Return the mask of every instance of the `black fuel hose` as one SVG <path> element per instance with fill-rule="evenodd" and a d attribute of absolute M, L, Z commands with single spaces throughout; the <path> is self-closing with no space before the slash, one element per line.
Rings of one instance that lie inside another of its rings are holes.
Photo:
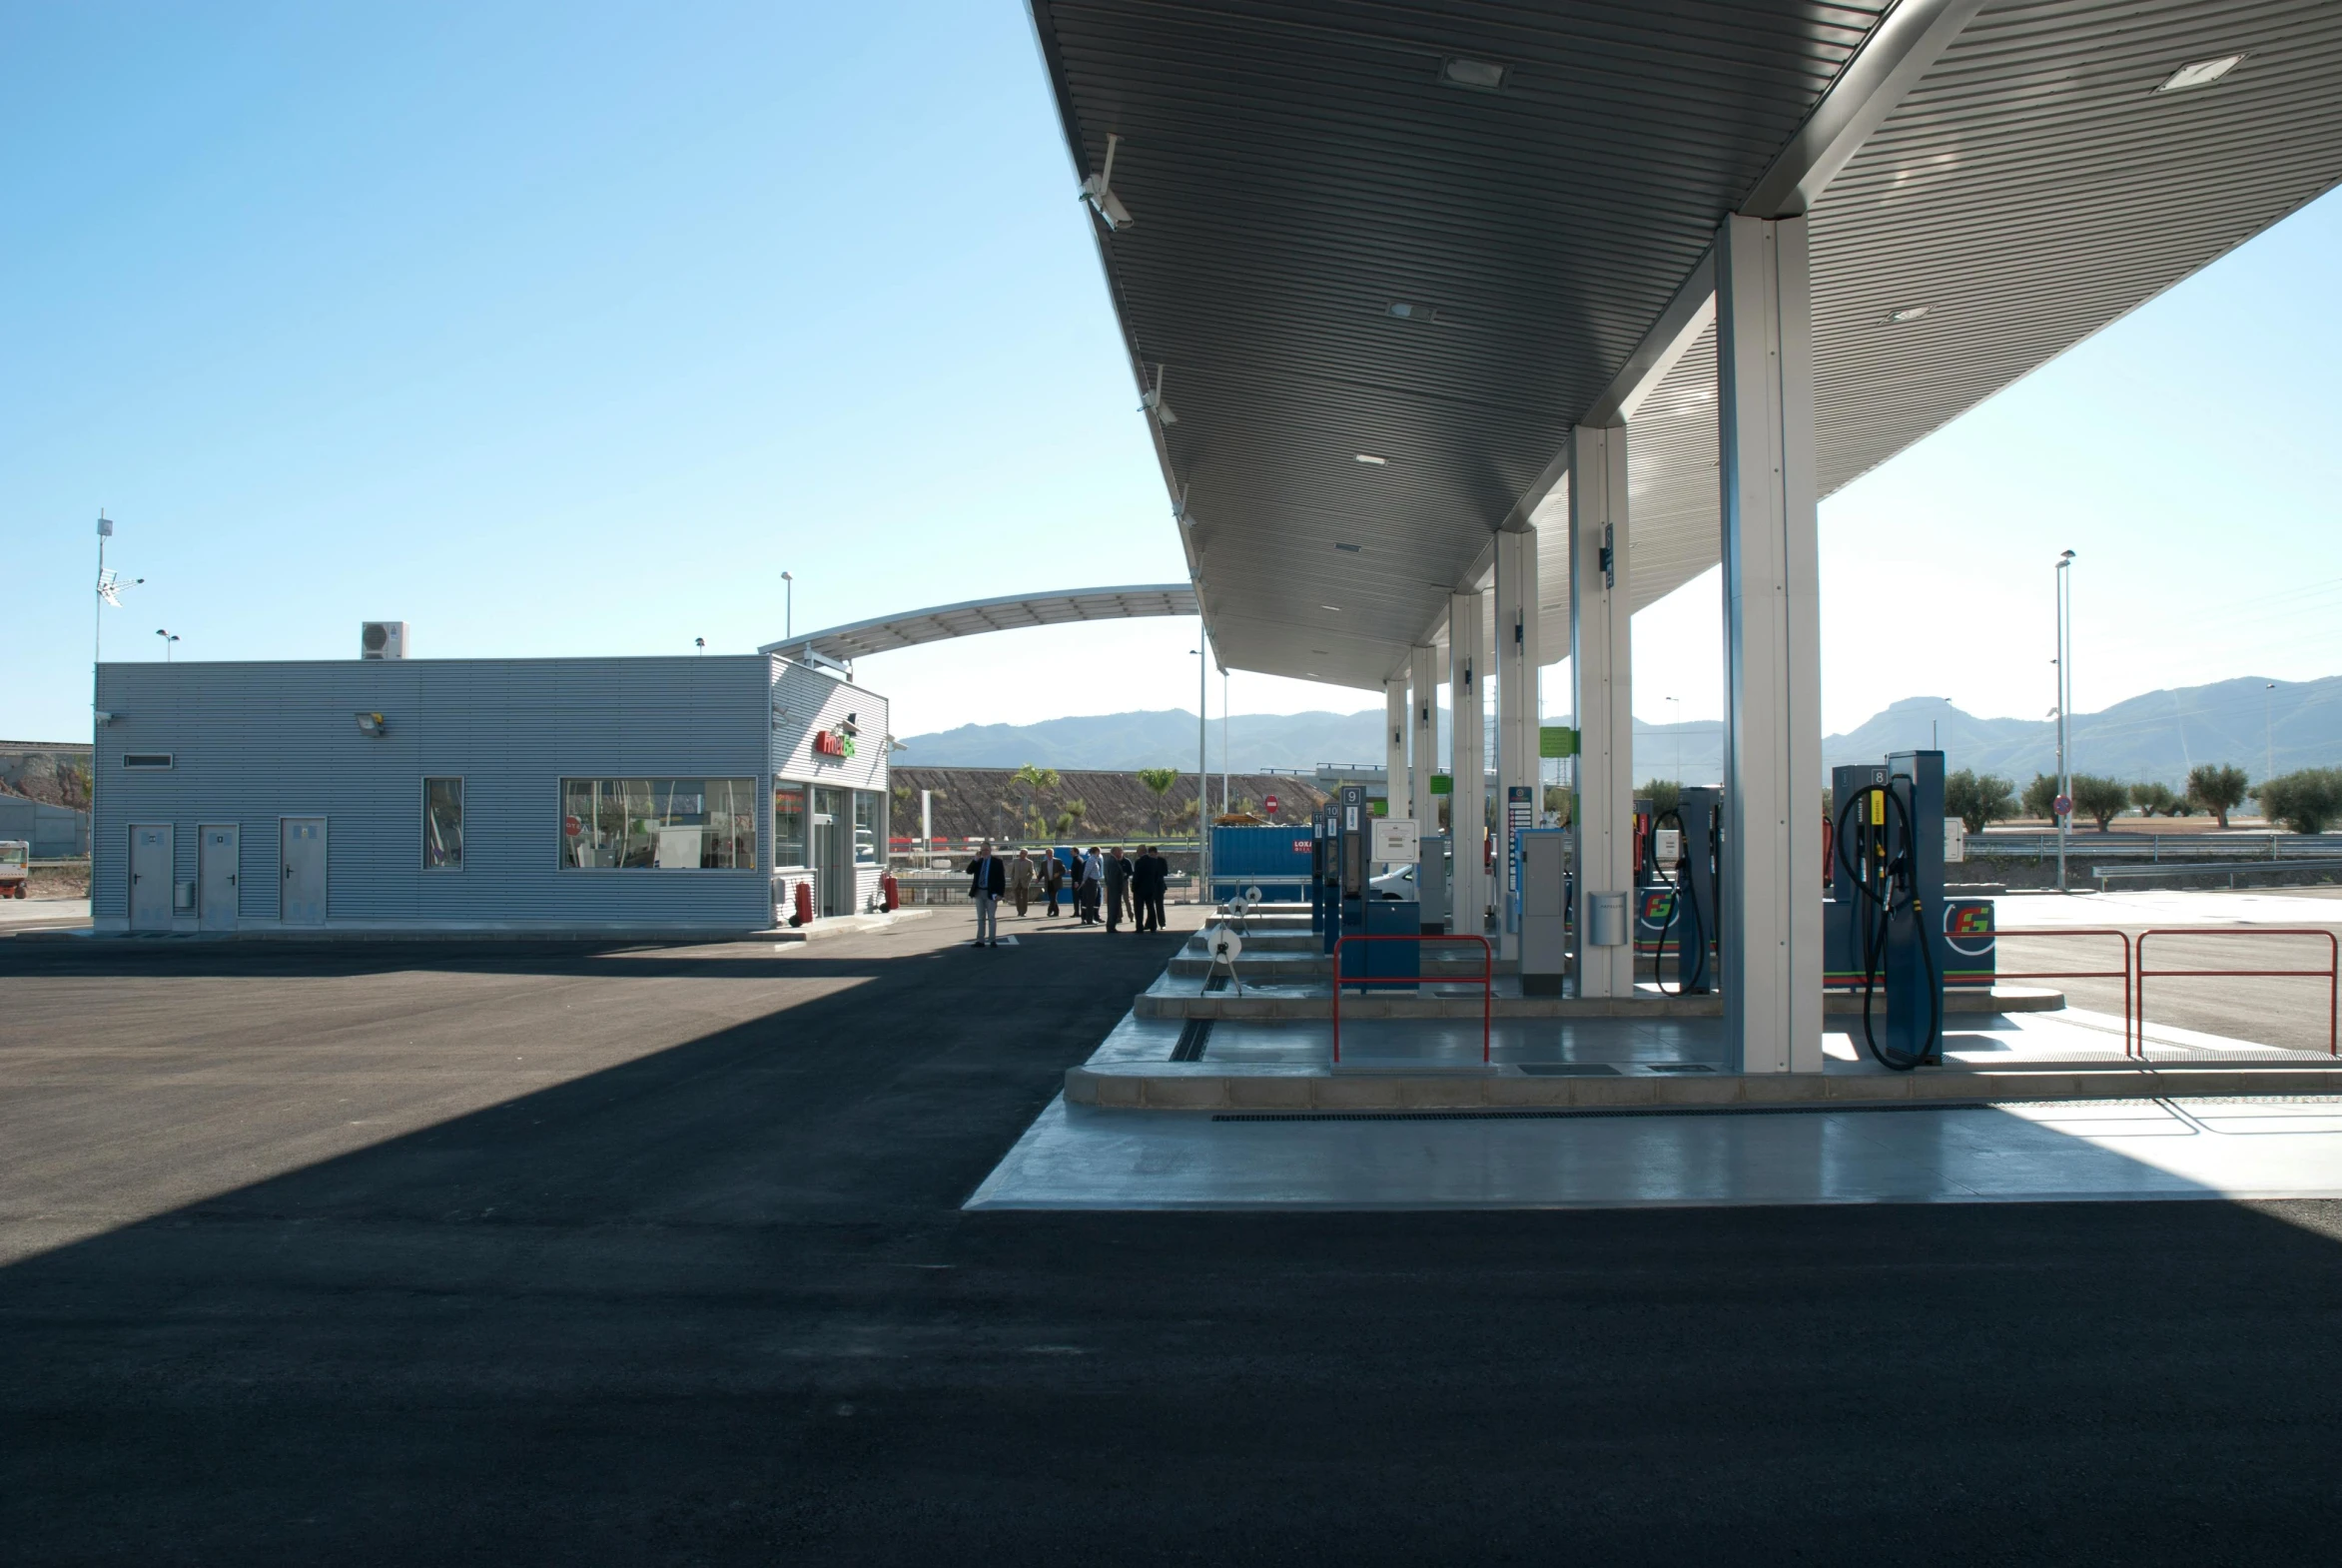
<path fill-rule="evenodd" d="M 1653 867 L 1670 891 L 1670 912 L 1667 922 L 1661 927 L 1653 953 L 1655 986 L 1664 994 L 1668 994 L 1663 976 L 1664 949 L 1668 933 L 1676 929 L 1684 913 L 1689 912 L 1692 939 L 1696 944 L 1696 959 L 1689 978 L 1679 980 L 1675 996 L 1685 995 L 1704 980 L 1707 955 L 1706 935 L 1690 880 L 1680 874 L 1672 878 L 1658 871 L 1659 863 L 1654 855 Z M 1688 831 L 1678 809 L 1670 808 L 1653 819 L 1654 836 L 1660 825 L 1672 817 L 1679 835 L 1679 846 L 1688 844 Z M 1680 847 L 1677 865 L 1679 873 L 1688 858 L 1686 850 Z M 1681 942 L 1679 937 L 1679 972 Z"/>
<path fill-rule="evenodd" d="M 1840 864 L 1862 902 L 1850 906 L 1850 934 L 1861 934 L 1865 968 L 1862 1017 L 1865 1040 L 1873 1058 L 1892 1071 L 1908 1072 L 1939 1058 L 1943 1031 L 1942 988 L 1925 911 L 1912 886 L 1914 827 L 1908 806 L 1892 788 L 1875 783 L 1858 790 L 1842 808 L 1834 835 Z M 1908 914 L 1920 928 L 1920 948 L 1928 979 L 1930 1029 L 1921 1051 L 1914 1056 L 1880 1045 L 1873 1026 L 1873 1004 L 1879 981 L 1879 966 L 1894 917 L 1900 911 Z M 1849 822 L 1868 795 L 1883 794 L 1903 826 L 1902 852 L 1882 868 L 1881 887 L 1874 889 L 1848 857 Z M 1905 890 L 1899 899 L 1896 892 L 1898 884 Z"/>

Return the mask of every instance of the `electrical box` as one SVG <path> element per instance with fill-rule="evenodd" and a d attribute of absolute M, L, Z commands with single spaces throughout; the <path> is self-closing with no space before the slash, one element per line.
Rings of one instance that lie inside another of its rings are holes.
<path fill-rule="evenodd" d="M 1397 818 L 1377 818 L 1372 821 L 1373 859 L 1378 862 L 1393 863 L 1409 863 L 1419 859 L 1419 825 L 1411 819 Z"/>
<path fill-rule="evenodd" d="M 1523 995 L 1560 995 L 1566 969 L 1569 831 L 1564 829 L 1531 829 L 1518 834 L 1520 888 L 1519 967 Z"/>
<path fill-rule="evenodd" d="M 1417 883 L 1420 927 L 1423 934 L 1439 934 L 1445 931 L 1450 904 L 1449 838 L 1445 835 L 1430 835 L 1419 838 Z"/>

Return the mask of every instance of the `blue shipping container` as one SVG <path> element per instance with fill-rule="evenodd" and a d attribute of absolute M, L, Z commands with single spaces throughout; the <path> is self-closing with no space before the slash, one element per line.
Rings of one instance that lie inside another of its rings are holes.
<path fill-rule="evenodd" d="M 1298 902 L 1307 899 L 1311 859 L 1312 830 L 1306 823 L 1295 826 L 1232 826 L 1212 828 L 1211 896 L 1215 903 L 1257 884 L 1268 902 Z"/>

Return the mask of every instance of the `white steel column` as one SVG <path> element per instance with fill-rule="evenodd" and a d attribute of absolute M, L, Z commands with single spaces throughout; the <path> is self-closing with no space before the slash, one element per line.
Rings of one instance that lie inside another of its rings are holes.
<path fill-rule="evenodd" d="M 1485 776 L 1481 678 L 1484 667 L 1481 593 L 1476 590 L 1450 594 L 1449 632 L 1451 722 L 1449 775 L 1451 780 L 1450 825 L 1453 872 L 1451 887 L 1453 933 L 1481 935 L 1487 898 L 1482 859 L 1485 807 Z"/>
<path fill-rule="evenodd" d="M 1410 815 L 1411 803 L 1408 776 L 1408 753 L 1409 713 L 1407 682 L 1404 677 L 1395 677 L 1384 682 L 1386 702 L 1385 733 L 1386 814 L 1394 819 Z"/>
<path fill-rule="evenodd" d="M 1426 836 L 1436 833 L 1435 801 L 1431 793 L 1431 778 L 1438 770 L 1436 719 L 1438 672 L 1435 646 L 1417 645 L 1410 650 L 1410 692 L 1412 712 L 1411 757 L 1411 816 L 1420 824 L 1419 831 Z"/>
<path fill-rule="evenodd" d="M 1726 670 L 1726 821 L 1721 964 L 1728 1030 L 1746 1073 L 1819 1072 L 1823 1069 L 1821 747 L 1815 437 L 1807 236 L 1804 218 L 1769 220 L 1733 215 L 1718 234 L 1718 373 Z"/>
<path fill-rule="evenodd" d="M 1571 620 L 1575 718 L 1580 734 L 1573 830 L 1576 850 L 1576 994 L 1582 997 L 1621 997 L 1633 995 L 1632 944 L 1598 947 L 1590 944 L 1589 894 L 1627 894 L 1631 930 L 1634 877 L 1627 430 L 1617 426 L 1579 426 L 1573 431 L 1570 502 Z"/>
<path fill-rule="evenodd" d="M 1528 787 L 1533 804 L 1539 771 L 1538 535 L 1534 528 L 1497 532 L 1495 558 L 1494 668 L 1498 682 L 1497 758 L 1499 829 L 1495 891 L 1500 912 L 1507 906 L 1510 857 L 1510 801 L 1513 788 Z M 1517 957 L 1517 934 L 1506 928 L 1502 941 L 1504 957 Z"/>

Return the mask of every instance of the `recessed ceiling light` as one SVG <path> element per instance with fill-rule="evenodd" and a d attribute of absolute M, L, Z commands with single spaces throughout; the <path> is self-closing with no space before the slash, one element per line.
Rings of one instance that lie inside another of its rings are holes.
<path fill-rule="evenodd" d="M 1906 324 L 1916 322 L 1928 316 L 1930 312 L 1930 307 L 1922 305 L 1903 308 L 1890 313 L 1889 322 L 1897 324 Z"/>
<path fill-rule="evenodd" d="M 1352 553 L 1359 553 L 1363 550 L 1361 545 L 1349 542 L 1336 541 L 1333 547 L 1340 551 Z"/>
<path fill-rule="evenodd" d="M 1442 63 L 1441 78 L 1446 84 L 1486 91 L 1501 90 L 1508 74 L 1508 67 L 1502 64 L 1460 57 L 1450 57 Z"/>
<path fill-rule="evenodd" d="M 1390 318 L 1409 321 L 1434 322 L 1440 319 L 1440 313 L 1434 306 L 1405 302 L 1394 302 L 1387 306 L 1386 313 Z"/>
<path fill-rule="evenodd" d="M 1330 650 L 1314 648 L 1310 650 L 1313 654 L 1321 656 L 1329 656 Z"/>
<path fill-rule="evenodd" d="M 2184 65 L 2158 86 L 2157 92 L 2172 92 L 2209 85 L 2223 79 L 2247 56 L 2239 53 Z"/>
<path fill-rule="evenodd" d="M 1340 612 L 1341 607 L 1337 605 L 1326 603 L 1321 603 L 1320 607 L 1325 610 L 1336 612 Z"/>
<path fill-rule="evenodd" d="M 1360 452 L 1355 454 L 1355 458 L 1358 462 L 1371 465 L 1386 465 L 1387 460 L 1384 456 Z"/>

